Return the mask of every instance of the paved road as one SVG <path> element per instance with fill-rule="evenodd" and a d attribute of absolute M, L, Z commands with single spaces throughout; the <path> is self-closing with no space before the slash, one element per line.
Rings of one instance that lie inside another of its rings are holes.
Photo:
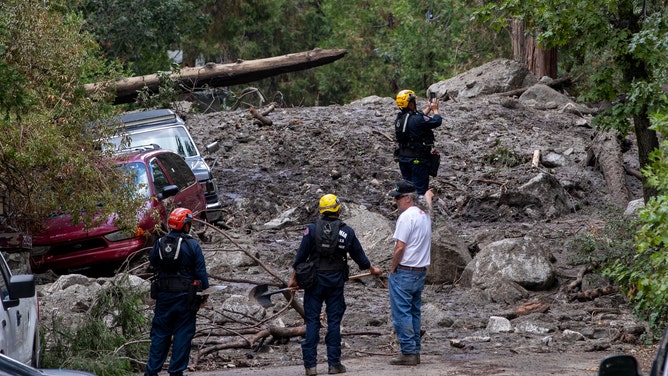
<path fill-rule="evenodd" d="M 493 354 L 463 354 L 443 356 L 434 355 L 422 356 L 422 364 L 413 367 L 401 366 L 392 366 L 388 364 L 389 358 L 380 356 L 347 359 L 343 361 L 348 371 L 345 375 L 368 376 L 402 376 L 406 375 L 419 376 L 481 375 L 518 376 L 539 376 L 548 375 L 571 376 L 597 376 L 599 362 L 611 353 L 601 352 L 569 353 L 544 353 L 516 354 L 503 350 Z M 189 376 L 275 376 L 293 376 L 304 375 L 304 370 L 302 366 L 282 366 L 276 367 L 242 368 L 227 368 L 214 371 L 188 373 Z M 318 364 L 319 374 L 327 375 L 327 364 Z M 643 374 L 647 374 L 649 370 L 643 370 Z"/>

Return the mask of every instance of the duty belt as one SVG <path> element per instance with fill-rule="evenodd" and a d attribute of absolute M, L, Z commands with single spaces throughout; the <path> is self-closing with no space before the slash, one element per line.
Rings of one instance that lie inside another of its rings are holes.
<path fill-rule="evenodd" d="M 417 158 L 427 158 L 429 155 L 431 150 L 431 146 L 425 145 L 419 148 L 405 147 L 400 147 L 399 155 L 400 157 Z"/>
<path fill-rule="evenodd" d="M 184 278 L 174 277 L 168 278 L 160 278 L 158 281 L 158 290 L 165 292 L 184 292 L 189 291 L 192 281 Z"/>

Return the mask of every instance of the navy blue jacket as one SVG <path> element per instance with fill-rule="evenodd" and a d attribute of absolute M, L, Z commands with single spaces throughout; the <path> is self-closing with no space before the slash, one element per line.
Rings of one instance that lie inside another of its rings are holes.
<path fill-rule="evenodd" d="M 406 132 L 410 140 L 405 144 L 399 144 L 400 150 L 399 157 L 416 157 L 424 154 L 428 155 L 431 151 L 431 146 L 433 146 L 435 137 L 432 130 L 442 125 L 442 118 L 438 113 L 432 117 L 425 115 L 421 112 L 412 112 L 406 108 L 397 114 L 397 121 L 401 121 L 404 114 L 409 113 L 408 121 L 406 123 Z"/>
<path fill-rule="evenodd" d="M 202 284 L 202 289 L 207 289 L 209 285 L 208 277 L 206 269 L 205 260 L 199 243 L 193 238 L 189 236 L 185 236 L 185 238 L 181 245 L 181 260 L 183 267 L 180 275 L 190 280 L 200 280 Z M 149 255 L 149 259 L 151 266 L 157 269 L 160 261 L 159 250 L 159 242 L 156 241 Z M 165 236 L 172 237 L 177 237 L 185 234 L 183 232 L 174 230 Z M 159 273 L 158 278 L 168 277 L 170 275 L 163 275 L 163 273 Z"/>
<path fill-rule="evenodd" d="M 353 229 L 347 225 L 343 225 L 340 229 L 348 235 L 345 237 L 344 248 L 347 253 L 359 267 L 362 270 L 369 269 L 371 265 Z M 293 269 L 300 263 L 308 260 L 310 256 L 316 252 L 316 223 L 312 223 L 307 226 L 304 232 L 299 249 L 298 250 L 293 264 L 292 265 Z M 331 218 L 331 220 L 335 220 L 337 218 Z"/>

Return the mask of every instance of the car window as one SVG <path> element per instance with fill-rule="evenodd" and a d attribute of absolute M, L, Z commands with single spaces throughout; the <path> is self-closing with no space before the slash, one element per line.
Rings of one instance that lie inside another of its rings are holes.
<path fill-rule="evenodd" d="M 195 183 L 196 179 L 192 171 L 181 156 L 169 153 L 157 155 L 157 157 L 165 168 L 167 172 L 172 178 L 174 182 L 179 188 L 181 190 Z"/>
<path fill-rule="evenodd" d="M 166 186 L 170 184 L 166 175 L 162 168 L 155 158 L 150 161 L 151 172 L 154 184 L 157 193 L 161 193 Z"/>
<path fill-rule="evenodd" d="M 123 168 L 132 176 L 135 189 L 136 193 L 142 197 L 146 198 L 150 197 L 151 193 L 149 187 L 149 185 L 146 168 L 142 163 L 134 162 L 124 165 Z"/>
<path fill-rule="evenodd" d="M 146 131 L 138 131 L 129 135 L 130 141 L 130 147 L 135 147 L 139 146 L 157 144 L 160 148 L 172 151 L 184 157 L 189 157 L 198 155 L 197 150 L 190 136 L 185 127 L 180 126 L 173 127 L 154 129 Z M 121 142 L 121 137 L 119 136 L 108 140 L 119 147 Z"/>

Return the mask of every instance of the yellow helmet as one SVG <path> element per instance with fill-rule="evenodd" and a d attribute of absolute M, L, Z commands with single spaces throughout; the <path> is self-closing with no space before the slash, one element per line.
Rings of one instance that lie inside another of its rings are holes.
<path fill-rule="evenodd" d="M 331 212 L 335 213 L 339 211 L 341 205 L 338 197 L 332 194 L 328 194 L 321 197 L 319 203 L 319 210 L 320 214 L 327 212 Z"/>
<path fill-rule="evenodd" d="M 401 109 L 403 109 L 407 108 L 410 101 L 415 101 L 417 97 L 416 96 L 414 91 L 410 90 L 402 90 L 397 94 L 396 99 L 397 106 Z"/>

